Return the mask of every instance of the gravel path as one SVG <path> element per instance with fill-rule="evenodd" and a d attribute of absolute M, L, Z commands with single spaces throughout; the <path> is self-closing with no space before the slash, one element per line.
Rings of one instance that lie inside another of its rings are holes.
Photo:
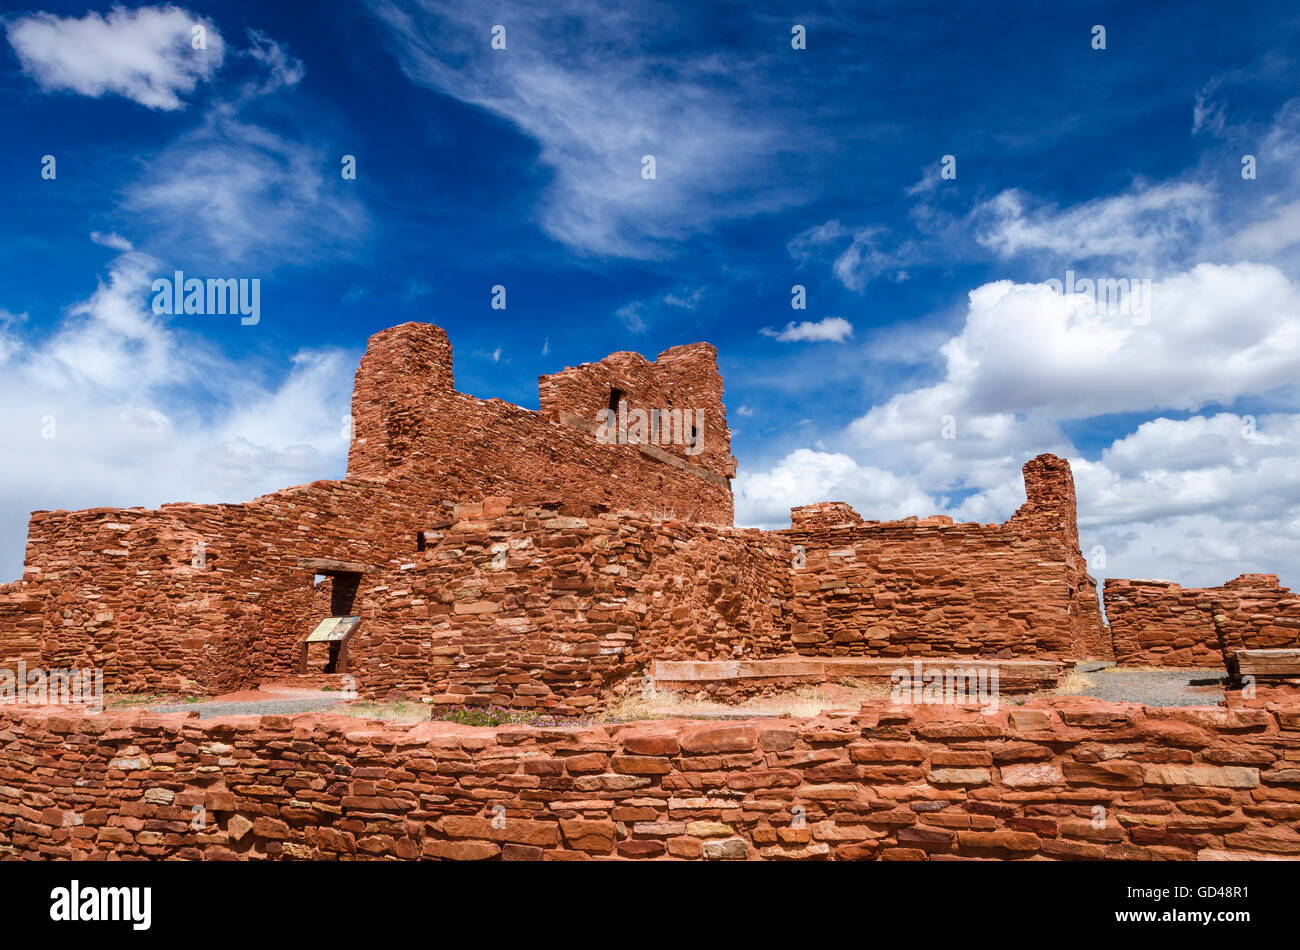
<path fill-rule="evenodd" d="M 1129 670 L 1112 667 L 1104 670 L 1085 672 L 1080 674 L 1092 682 L 1092 686 L 1084 690 L 1080 694 L 1116 702 L 1137 702 L 1152 706 L 1178 706 L 1215 705 L 1224 698 L 1223 682 L 1224 670 L 1216 669 Z"/>
<path fill-rule="evenodd" d="M 1086 695 L 1113 702 L 1134 702 L 1154 706 L 1214 706 L 1224 698 L 1222 669 L 1133 670 L 1109 666 L 1105 669 L 1080 671 L 1080 675 L 1091 681 L 1091 686 L 1074 695 Z M 280 699 L 176 703 L 144 707 L 156 713 L 197 712 L 202 719 L 231 715 L 253 715 L 284 714 L 331 709 L 347 701 L 337 696 L 303 696 Z M 668 710 L 663 715 L 719 720 L 782 716 L 780 711 L 745 708 L 732 711 Z"/>
<path fill-rule="evenodd" d="M 332 697 L 319 698 L 302 698 L 271 700 L 237 701 L 216 701 L 149 706 L 145 708 L 156 713 L 164 713 L 198 711 L 200 720 L 228 715 L 274 715 L 328 709 L 341 704 L 343 700 Z"/>

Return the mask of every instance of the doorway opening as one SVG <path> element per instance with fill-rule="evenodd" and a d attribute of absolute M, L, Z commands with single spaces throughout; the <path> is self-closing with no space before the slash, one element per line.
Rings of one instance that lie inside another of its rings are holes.
<path fill-rule="evenodd" d="M 300 643 L 299 672 L 304 673 L 343 674 L 349 671 L 348 642 L 362 620 L 356 613 L 356 602 L 363 573 L 382 569 L 365 564 L 318 558 L 299 558 L 299 567 L 312 572 L 311 614 L 318 618 L 328 610 L 328 615 L 317 621 L 315 627 Z"/>

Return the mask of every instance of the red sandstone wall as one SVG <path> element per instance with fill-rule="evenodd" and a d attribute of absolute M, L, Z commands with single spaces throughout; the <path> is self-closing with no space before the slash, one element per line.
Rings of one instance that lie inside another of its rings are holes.
<path fill-rule="evenodd" d="M 1226 618 L 1219 625 L 1226 637 L 1228 653 L 1244 648 L 1274 648 L 1300 645 L 1300 597 L 1278 584 L 1277 575 L 1245 574 L 1217 588 L 1183 588 L 1171 582 L 1138 580 L 1108 579 L 1104 586 L 1105 603 L 1117 660 L 1122 663 L 1173 666 L 1223 667 L 1225 661 L 1224 646 L 1216 626 L 1216 615 Z"/>
<path fill-rule="evenodd" d="M 433 498 L 476 499 L 499 494 L 519 500 L 557 501 L 647 512 L 670 512 L 677 518 L 730 525 L 733 517 L 731 489 L 720 455 L 731 458 L 714 349 L 706 344 L 675 348 L 660 356 L 666 367 L 649 364 L 639 368 L 647 398 L 694 400 L 710 413 L 704 453 L 688 457 L 677 447 L 601 444 L 591 432 L 558 422 L 558 404 L 570 399 L 581 419 L 594 422 L 594 415 L 572 390 L 578 383 L 563 374 L 544 378 L 551 414 L 532 412 L 497 399 L 483 400 L 453 391 L 450 348 L 443 330 L 428 324 L 404 324 L 372 336 L 358 372 L 353 401 L 354 437 L 349 459 L 349 478 L 385 478 L 401 472 L 417 478 Z M 636 354 L 616 354 L 620 367 Z"/>
<path fill-rule="evenodd" d="M 509 505 L 506 498 L 488 498 L 482 503 L 456 505 L 449 520 L 431 526 L 425 551 L 406 568 L 380 577 L 359 599 L 363 624 L 349 648 L 353 672 L 366 692 L 433 692 L 439 701 L 539 707 L 570 713 L 593 706 L 618 681 L 655 658 L 707 658 L 780 653 L 784 642 L 785 559 L 757 532 L 580 510 Z"/>
<path fill-rule="evenodd" d="M 0 585 L 0 629 L 5 637 L 3 653 L 0 657 L 0 669 L 6 669 L 16 673 L 19 660 L 25 662 L 30 669 L 41 665 L 44 619 L 44 596 L 19 582 Z"/>
<path fill-rule="evenodd" d="M 1042 455 L 1025 465 L 1026 503 L 1005 525 L 955 524 L 943 516 L 894 522 L 864 522 L 849 506 L 834 502 L 796 510 L 792 529 L 778 533 L 792 547 L 802 547 L 807 565 L 793 570 L 792 646 L 805 655 L 848 656 L 969 656 L 1007 658 L 1059 658 L 1109 655 L 1108 641 L 1097 604 L 1095 582 L 1086 574 L 1075 527 L 1074 490 L 1068 462 Z"/>
<path fill-rule="evenodd" d="M 1071 551 L 1072 488 L 1057 484 L 1069 468 L 1039 463 L 1026 467 L 1033 498 L 1006 525 L 953 525 L 945 518 L 866 524 L 847 505 L 828 503 L 795 510 L 795 528 L 780 532 L 741 531 L 627 515 L 511 504 L 504 496 L 456 506 L 449 520 L 432 525 L 424 553 L 364 591 L 358 611 L 366 620 L 350 648 L 353 671 L 366 693 L 433 692 L 439 701 L 540 707 L 568 713 L 594 706 L 623 678 L 642 671 L 650 659 L 716 659 L 773 657 L 791 654 L 861 656 L 963 656 L 1061 659 L 1089 654 L 1081 644 L 1105 639 L 1091 578 L 1073 573 L 1081 558 Z M 804 547 L 804 563 L 794 556 L 794 544 Z M 1046 491 L 1034 479 L 1050 481 Z"/>
<path fill-rule="evenodd" d="M 562 500 L 615 509 L 676 512 L 677 517 L 731 523 L 731 494 L 727 478 L 646 447 L 597 445 L 590 435 L 499 400 L 479 400 L 452 390 L 451 348 L 442 330 L 428 325 L 406 324 L 374 336 L 357 375 L 354 397 L 355 430 L 348 479 L 299 486 L 240 505 L 165 505 L 160 510 L 96 509 L 80 512 L 35 512 L 30 524 L 24 580 L 13 596 L 0 594 L 0 658 L 9 665 L 40 650 L 40 661 L 49 667 L 102 666 L 108 689 L 175 689 L 212 692 L 241 687 L 296 670 L 296 644 L 320 618 L 307 573 L 297 567 L 298 557 L 313 557 L 396 566 L 415 556 L 417 534 L 460 501 L 508 488 L 549 504 Z M 713 367 L 701 384 L 703 393 L 722 392 L 710 349 L 685 348 L 661 369 L 668 392 L 687 392 L 684 380 Z M 382 662 L 387 682 L 410 658 L 397 653 Z M 198 570 L 191 565 L 198 543 L 205 546 L 207 565 Z M 41 631 L 36 633 L 31 603 L 41 610 Z"/>
<path fill-rule="evenodd" d="M 1119 663 L 1179 667 L 1218 667 L 1223 663 L 1213 622 L 1212 596 L 1216 589 L 1185 589 L 1171 582 L 1111 578 L 1106 580 L 1103 587 L 1107 618 L 1111 629 L 1116 659 Z"/>
<path fill-rule="evenodd" d="M 699 410 L 703 421 L 698 452 L 687 452 L 684 444 L 661 444 L 662 449 L 726 478 L 735 476 L 736 461 L 730 450 L 730 436 L 723 399 L 723 381 L 717 369 L 717 349 L 705 342 L 666 349 L 653 362 L 636 353 L 620 352 L 593 363 L 565 369 L 562 373 L 539 377 L 540 414 L 554 422 L 564 422 L 571 415 L 595 424 L 601 410 L 608 408 L 611 389 L 621 390 L 630 409 Z"/>
<path fill-rule="evenodd" d="M 109 689 L 229 690 L 297 671 L 298 643 L 323 614 L 322 599 L 297 558 L 320 557 L 378 565 L 364 577 L 353 609 L 364 621 L 349 646 L 350 670 L 364 694 L 430 693 L 447 702 L 493 703 L 573 712 L 590 707 L 653 659 L 716 659 L 788 655 L 1066 657 L 1078 655 L 1078 630 L 1092 619 L 1077 610 L 1079 589 L 1057 513 L 1028 505 L 1005 525 L 952 525 L 942 518 L 866 525 L 844 505 L 826 504 L 795 512 L 795 529 L 764 533 L 611 513 L 580 505 L 511 505 L 507 498 L 436 506 L 442 517 L 404 499 L 418 496 L 418 479 L 405 475 L 386 482 L 320 482 L 238 506 L 167 506 L 160 512 L 108 510 L 40 515 L 34 518 L 29 588 L 47 591 L 45 663 L 50 666 L 101 665 Z M 190 563 L 199 542 L 205 544 L 205 568 Z M 806 562 L 796 567 L 795 543 L 804 546 Z"/>
<path fill-rule="evenodd" d="M 1237 651 L 1245 649 L 1275 649 L 1300 647 L 1300 596 L 1278 585 L 1276 575 L 1243 575 L 1223 587 L 1223 593 L 1217 601 L 1213 620 L 1226 668 L 1235 676 L 1238 672 L 1235 661 Z"/>
<path fill-rule="evenodd" d="M 951 707 L 865 708 L 851 718 L 754 720 L 723 724 L 644 722 L 582 730 L 474 729 L 438 723 L 404 726 L 307 715 L 200 721 L 182 717 L 42 715 L 0 708 L 0 855 L 11 858 L 374 859 L 838 859 L 931 860 L 983 858 L 1190 860 L 1300 856 L 1300 708 L 1158 708 L 1066 700 L 986 714 Z"/>
<path fill-rule="evenodd" d="M 105 669 L 105 687 L 117 690 L 171 689 L 212 693 L 256 684 L 262 678 L 296 671 L 297 644 L 320 618 L 309 572 L 298 567 L 299 556 L 383 564 L 415 550 L 416 524 L 425 522 L 424 510 L 403 506 L 400 480 L 387 488 L 367 483 L 321 481 L 235 505 L 168 505 L 157 511 L 138 509 L 97 509 L 75 512 L 35 512 L 30 525 L 24 589 L 43 596 L 43 664 L 50 668 L 93 666 Z M 10 630 L 2 627 L 8 653 Z"/>

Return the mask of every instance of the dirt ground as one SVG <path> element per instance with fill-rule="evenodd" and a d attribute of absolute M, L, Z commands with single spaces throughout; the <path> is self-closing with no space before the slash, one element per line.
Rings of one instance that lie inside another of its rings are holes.
<path fill-rule="evenodd" d="M 109 696 L 106 709 L 132 708 L 160 713 L 195 711 L 202 718 L 235 715 L 286 714 L 325 709 L 363 719 L 415 722 L 429 719 L 433 707 L 415 700 L 388 702 L 350 699 L 339 693 L 269 683 L 256 690 L 246 690 L 212 698 L 151 695 Z M 765 716 L 808 717 L 831 711 L 855 712 L 863 702 L 889 697 L 890 685 L 838 682 L 800 688 L 731 705 L 661 689 L 652 697 L 633 696 L 619 701 L 597 716 L 604 722 L 659 718 L 738 719 Z M 1001 705 L 1017 705 L 1031 698 L 1058 695 L 1091 696 L 1111 702 L 1136 702 L 1154 706 L 1214 706 L 1224 699 L 1223 671 L 1211 669 L 1177 669 L 1114 666 L 1069 674 L 1057 689 L 1028 694 L 1005 694 L 997 698 Z"/>

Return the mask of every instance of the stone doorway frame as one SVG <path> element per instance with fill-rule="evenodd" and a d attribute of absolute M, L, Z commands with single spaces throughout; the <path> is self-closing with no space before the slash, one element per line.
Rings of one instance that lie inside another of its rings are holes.
<path fill-rule="evenodd" d="M 363 574 L 383 572 L 384 567 L 363 563 L 321 558 L 305 558 L 299 557 L 298 567 L 315 575 L 323 575 L 331 578 L 331 614 L 329 619 L 358 616 L 352 611 Z M 309 647 L 315 642 L 326 642 L 329 648 L 329 657 L 325 672 L 332 674 L 348 673 L 349 669 L 348 644 L 360 624 L 359 616 L 357 622 L 337 641 L 311 641 L 311 634 L 300 642 L 299 673 L 304 674 L 309 673 L 308 660 Z M 346 586 L 339 587 L 341 580 Z"/>

